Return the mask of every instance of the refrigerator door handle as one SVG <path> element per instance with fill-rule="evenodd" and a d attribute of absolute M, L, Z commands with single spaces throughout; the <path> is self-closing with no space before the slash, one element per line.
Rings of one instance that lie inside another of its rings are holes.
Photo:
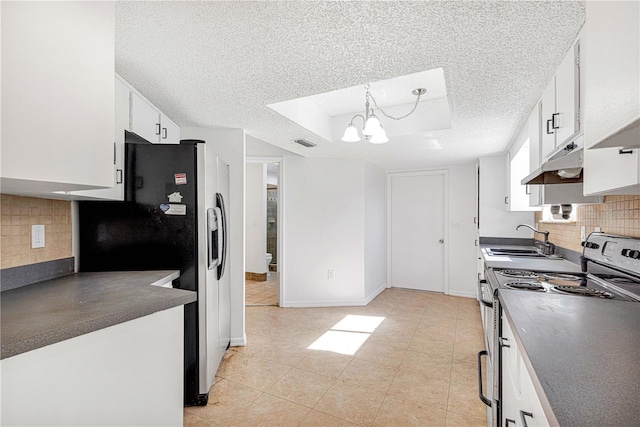
<path fill-rule="evenodd" d="M 208 258 L 208 269 L 211 270 L 218 266 L 219 261 L 218 238 L 218 217 L 216 212 L 217 208 L 209 208 L 207 211 L 207 236 Z"/>
<path fill-rule="evenodd" d="M 227 253 L 227 248 L 228 242 L 227 237 L 228 223 L 227 225 L 225 206 L 223 197 L 221 193 L 216 193 L 216 214 L 218 215 L 220 232 L 218 233 L 219 237 L 219 250 L 218 275 L 218 281 L 224 275 Z"/>
<path fill-rule="evenodd" d="M 215 248 L 215 256 L 216 258 L 213 266 L 218 267 L 218 271 L 220 270 L 220 265 L 222 265 L 224 261 L 224 223 L 222 214 L 220 208 L 214 208 L 216 219 L 217 227 L 214 233 L 215 241 L 214 240 Z M 220 274 L 218 272 L 217 277 L 219 280 Z"/>

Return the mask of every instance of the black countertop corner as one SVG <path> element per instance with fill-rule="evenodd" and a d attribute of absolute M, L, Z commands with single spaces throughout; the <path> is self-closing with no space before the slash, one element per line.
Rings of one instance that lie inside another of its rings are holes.
<path fill-rule="evenodd" d="M 111 272 L 79 273 L 6 291 L 1 294 L 1 360 L 39 348 L 175 307 L 197 301 L 196 292 L 157 286 L 163 283 L 169 283 L 179 275 L 179 271 L 129 271 L 127 272 Z"/>
<path fill-rule="evenodd" d="M 640 304 L 635 302 L 562 295 L 540 294 L 516 290 L 500 289 L 498 293 L 505 313 L 514 330 L 523 358 L 546 413 L 550 410 L 560 426 L 640 426 L 640 363 L 638 357 L 640 353 Z"/>

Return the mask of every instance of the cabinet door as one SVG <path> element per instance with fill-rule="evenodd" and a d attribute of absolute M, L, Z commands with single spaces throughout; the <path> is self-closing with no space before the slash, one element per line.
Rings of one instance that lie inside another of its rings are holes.
<path fill-rule="evenodd" d="M 131 121 L 130 130 L 139 136 L 153 143 L 157 143 L 160 142 L 161 127 L 160 120 L 160 113 L 153 106 L 149 104 L 142 98 L 132 91 L 131 96 Z"/>
<path fill-rule="evenodd" d="M 555 89 L 556 81 L 554 77 L 545 90 L 540 101 L 541 105 L 541 137 L 540 142 L 541 146 L 540 151 L 542 157 L 541 160 L 541 164 L 555 148 L 556 144 L 555 143 L 556 137 L 554 129 L 552 128 L 553 114 L 556 112 L 555 107 Z"/>
<path fill-rule="evenodd" d="M 580 128 L 577 113 L 577 106 L 579 106 L 579 87 L 576 86 L 579 81 L 579 67 L 576 54 L 579 50 L 579 44 L 575 44 L 569 51 L 563 60 L 556 72 L 556 102 L 555 115 L 552 122 L 555 131 L 556 141 L 556 146 L 562 145 L 579 132 Z"/>
<path fill-rule="evenodd" d="M 521 376 L 521 396 L 520 407 L 517 415 L 520 420 L 524 414 L 528 427 L 543 427 L 549 425 L 537 393 L 525 364 L 521 356 L 519 360 Z"/>
<path fill-rule="evenodd" d="M 506 156 L 493 156 L 479 158 L 479 232 L 481 237 L 533 237 L 533 235 L 516 229 L 516 225 L 524 223 L 533 223 L 534 217 L 533 212 L 528 211 L 518 212 L 508 212 L 508 200 L 507 183 L 508 177 Z"/>
<path fill-rule="evenodd" d="M 114 34 L 115 9 L 112 2 L 2 2 L 2 153 L 1 160 L 2 191 L 17 194 L 39 194 L 44 197 L 54 191 L 70 191 L 111 186 L 112 181 L 112 161 L 114 118 Z"/>
<path fill-rule="evenodd" d="M 585 131 L 585 146 L 612 147 L 620 144 L 608 137 L 640 118 L 640 3 L 636 1 L 603 2 L 587 1 L 586 6 L 585 41 L 583 49 L 585 76 L 585 113 L 584 125 Z M 632 145 L 632 137 L 627 140 Z M 640 146 L 636 137 L 636 146 Z"/>
<path fill-rule="evenodd" d="M 591 149 L 584 150 L 584 168 L 583 173 L 584 177 L 583 190 L 585 195 L 609 194 L 630 195 L 636 195 L 640 193 L 640 149 L 624 150 L 615 147 L 613 148 Z"/>
<path fill-rule="evenodd" d="M 161 128 L 160 143 L 179 143 L 180 139 L 180 128 L 172 121 L 168 117 L 161 113 Z"/>
<path fill-rule="evenodd" d="M 528 120 L 529 138 L 529 172 L 531 173 L 540 166 L 541 162 L 540 141 L 541 133 L 541 115 L 540 111 L 541 105 L 539 101 L 535 106 L 530 115 Z M 529 201 L 529 206 L 538 206 L 541 204 L 540 193 L 540 186 L 536 185 L 528 185 Z"/>
<path fill-rule="evenodd" d="M 115 123 L 113 153 L 113 180 L 111 188 L 96 190 L 79 191 L 72 193 L 80 199 L 124 200 L 124 131 L 128 130 L 129 122 L 129 114 L 130 90 L 117 76 L 115 79 Z"/>
<path fill-rule="evenodd" d="M 517 345 L 512 330 L 507 320 L 503 314 L 502 323 L 502 331 L 501 335 L 504 345 L 501 345 L 502 369 L 502 386 L 501 390 L 502 394 L 501 399 L 502 405 L 501 426 L 506 426 L 513 427 L 520 424 L 519 411 L 522 406 L 522 402 L 520 386 L 520 366 L 518 362 L 520 358 Z"/>

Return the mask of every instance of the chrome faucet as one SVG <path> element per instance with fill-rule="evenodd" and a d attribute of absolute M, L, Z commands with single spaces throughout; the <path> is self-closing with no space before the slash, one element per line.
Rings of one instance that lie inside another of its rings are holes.
<path fill-rule="evenodd" d="M 545 244 L 549 243 L 548 241 L 549 231 L 541 231 L 527 224 L 521 224 L 517 226 L 516 229 L 517 230 L 521 227 L 526 227 L 530 229 L 536 233 L 543 234 L 544 236 L 544 242 Z"/>
<path fill-rule="evenodd" d="M 530 229 L 536 233 L 543 234 L 544 236 L 544 243 L 535 242 L 534 245 L 538 248 L 539 252 L 541 252 L 545 255 L 553 255 L 555 251 L 555 245 L 549 242 L 548 238 L 549 234 L 549 231 L 541 231 L 527 224 L 521 224 L 516 227 L 516 231 L 521 227 L 526 227 Z"/>

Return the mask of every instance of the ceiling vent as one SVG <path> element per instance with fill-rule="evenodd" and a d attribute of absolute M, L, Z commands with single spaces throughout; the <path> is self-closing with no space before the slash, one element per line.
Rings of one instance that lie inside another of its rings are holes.
<path fill-rule="evenodd" d="M 316 144 L 304 139 L 296 139 L 294 142 L 301 145 L 305 147 L 314 147 L 318 145 Z"/>

